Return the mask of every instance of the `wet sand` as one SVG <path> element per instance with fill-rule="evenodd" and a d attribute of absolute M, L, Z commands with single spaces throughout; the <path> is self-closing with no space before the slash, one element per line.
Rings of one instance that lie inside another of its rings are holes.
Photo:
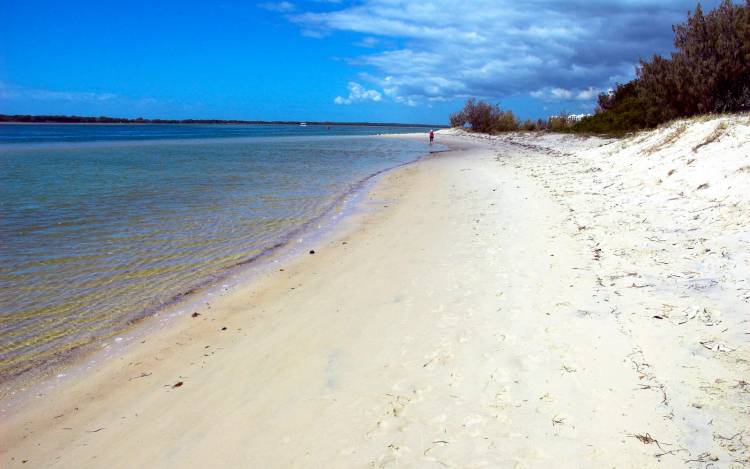
<path fill-rule="evenodd" d="M 456 149 L 385 174 L 366 198 L 364 211 L 313 250 L 211 301 L 170 327 L 155 333 L 96 370 L 29 401 L 2 418 L 2 463 L 6 467 L 684 467 L 688 460 L 746 461 L 748 350 L 741 277 L 747 266 L 746 251 L 735 249 L 735 268 L 689 259 L 694 276 L 681 283 L 668 280 L 667 273 L 686 275 L 688 267 L 664 265 L 698 251 L 674 244 L 655 263 L 644 255 L 643 235 L 674 242 L 665 232 L 700 240 L 699 232 L 675 229 L 682 220 L 663 210 L 645 218 L 664 229 L 655 233 L 640 222 L 654 200 L 635 180 L 626 178 L 603 140 L 550 141 L 519 135 L 502 140 L 440 133 L 436 139 Z M 717 277 L 722 288 L 689 288 L 691 280 Z M 722 240 L 726 251 L 744 246 L 729 234 Z M 700 308 L 692 317 L 688 304 Z"/>

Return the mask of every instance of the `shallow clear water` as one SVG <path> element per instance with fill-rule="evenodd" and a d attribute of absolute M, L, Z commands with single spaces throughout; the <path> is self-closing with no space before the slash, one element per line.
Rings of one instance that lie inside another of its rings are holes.
<path fill-rule="evenodd" d="M 0 377 L 7 377 L 54 358 L 78 346 L 122 331 L 130 322 L 151 312 L 229 269 L 279 244 L 308 222 L 324 214 L 335 201 L 371 174 L 417 159 L 427 152 L 427 144 L 357 135 L 357 127 L 336 130 L 264 126 L 246 126 L 0 125 L 0 168 Z M 370 127 L 358 129 L 363 134 L 392 131 Z"/>
<path fill-rule="evenodd" d="M 193 125 L 177 124 L 88 124 L 81 125 L 72 124 L 0 124 L 0 143 L 94 142 L 99 141 L 131 141 L 177 139 L 268 137 L 295 136 L 299 137 L 316 136 L 370 135 L 384 133 L 424 132 L 429 129 L 418 127 L 400 127 L 321 125 L 311 125 L 304 127 L 296 125 L 257 125 L 197 124 Z"/>

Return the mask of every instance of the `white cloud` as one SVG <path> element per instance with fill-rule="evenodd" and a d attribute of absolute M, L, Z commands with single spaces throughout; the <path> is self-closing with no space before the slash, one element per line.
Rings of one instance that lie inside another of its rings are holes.
<path fill-rule="evenodd" d="M 109 101 L 118 97 L 112 93 L 82 92 L 60 91 L 31 88 L 0 82 L 0 99 L 10 100 L 15 99 L 23 99 L 39 101 L 57 101 L 80 102 L 96 102 Z"/>
<path fill-rule="evenodd" d="M 397 0 L 363 0 L 352 4 L 330 5 L 325 12 L 302 11 L 290 18 L 309 35 L 325 36 L 341 32 L 361 34 L 359 45 L 367 44 L 379 51 L 351 58 L 352 65 L 367 68 L 370 81 L 381 87 L 389 98 L 405 103 L 463 98 L 471 96 L 499 99 L 512 94 L 533 95 L 543 89 L 539 98 L 565 100 L 594 100 L 596 91 L 633 77 L 634 65 L 639 58 L 670 51 L 672 40 L 671 24 L 684 21 L 686 11 L 696 6 L 693 0 L 529 0 L 522 2 L 511 0 L 478 0 L 469 4 L 449 0 L 419 1 Z M 719 0 L 708 0 L 707 10 Z"/>
<path fill-rule="evenodd" d="M 329 35 L 324 31 L 308 29 L 302 29 L 301 31 L 301 35 L 307 37 L 318 39 L 321 39 Z"/>
<path fill-rule="evenodd" d="M 296 8 L 294 4 L 290 2 L 286 1 L 279 2 L 270 2 L 262 3 L 258 4 L 259 7 L 267 10 L 272 11 L 284 13 L 288 13 L 294 11 Z"/>
<path fill-rule="evenodd" d="M 588 89 L 582 90 L 576 95 L 576 99 L 585 101 L 588 100 L 592 100 L 598 97 L 598 95 L 604 91 L 600 89 L 596 89 L 593 87 L 589 87 Z"/>
<path fill-rule="evenodd" d="M 366 36 L 359 41 L 354 45 L 356 45 L 362 47 L 372 48 L 380 44 L 380 40 L 377 38 L 369 36 Z"/>
<path fill-rule="evenodd" d="M 562 100 L 566 100 L 571 98 L 572 94 L 572 92 L 568 90 L 560 88 L 554 88 L 550 90 L 550 92 L 551 96 L 555 99 Z"/>
<path fill-rule="evenodd" d="M 348 97 L 337 96 L 334 100 L 334 104 L 347 105 L 357 102 L 370 101 L 378 102 L 382 100 L 382 96 L 381 93 L 373 89 L 366 89 L 361 85 L 355 82 L 348 82 L 348 89 L 349 92 Z"/>
<path fill-rule="evenodd" d="M 595 100 L 600 93 L 605 91 L 599 88 L 590 87 L 585 89 L 580 89 L 546 88 L 530 92 L 529 95 L 537 99 L 548 101 L 586 101 L 590 102 Z"/>

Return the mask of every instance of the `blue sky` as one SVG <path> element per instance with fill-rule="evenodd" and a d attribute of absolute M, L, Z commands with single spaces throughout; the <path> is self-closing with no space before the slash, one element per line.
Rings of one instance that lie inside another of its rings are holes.
<path fill-rule="evenodd" d="M 520 117 L 545 117 L 563 109 L 575 113 L 592 111 L 597 93 L 632 77 L 638 58 L 671 51 L 671 23 L 682 22 L 694 2 L 681 0 L 545 1 L 440 1 L 362 0 L 355 2 L 321 0 L 308 2 L 184 1 L 0 1 L 0 113 L 101 115 L 156 118 L 215 118 L 414 122 L 441 123 L 471 95 L 512 108 Z M 702 3 L 707 10 L 716 0 Z"/>

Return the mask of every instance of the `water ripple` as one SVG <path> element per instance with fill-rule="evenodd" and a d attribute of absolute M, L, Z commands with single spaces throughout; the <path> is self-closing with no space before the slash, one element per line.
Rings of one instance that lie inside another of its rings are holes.
<path fill-rule="evenodd" d="M 423 144 L 365 137 L 224 141 L 176 145 L 158 144 L 90 147 L 86 145 L 0 151 L 0 377 L 7 377 L 79 346 L 123 330 L 132 320 L 169 302 L 172 298 L 278 243 L 284 236 L 323 213 L 338 196 L 364 177 L 414 159 L 426 152 Z"/>

